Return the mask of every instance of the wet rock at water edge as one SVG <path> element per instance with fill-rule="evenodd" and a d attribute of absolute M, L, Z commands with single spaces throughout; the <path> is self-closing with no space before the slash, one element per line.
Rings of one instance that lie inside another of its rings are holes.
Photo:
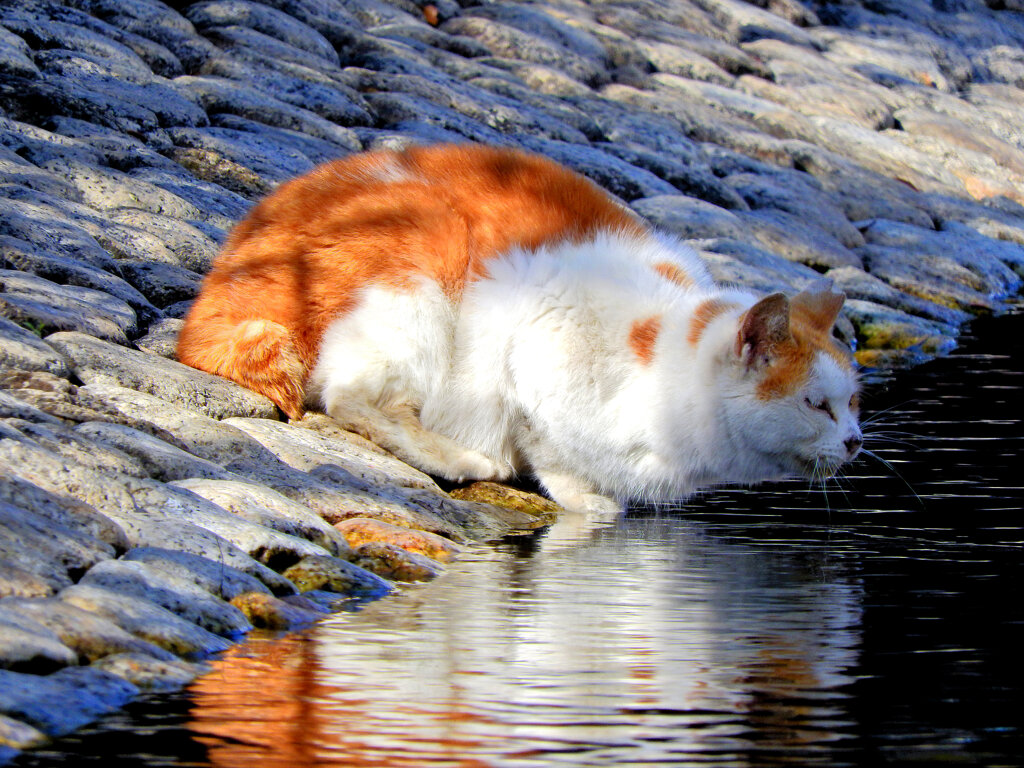
<path fill-rule="evenodd" d="M 106 656 L 94 663 L 92 668 L 115 675 L 125 680 L 144 692 L 153 693 L 172 692 L 182 689 L 194 680 L 199 675 L 209 671 L 209 667 L 176 659 L 159 660 L 143 654 L 129 653 L 120 653 Z"/>
<path fill-rule="evenodd" d="M 399 547 L 408 551 L 420 554 L 440 562 L 447 562 L 457 557 L 462 547 L 449 539 L 439 535 L 388 524 L 380 521 L 368 518 L 351 518 L 338 523 L 334 527 L 345 539 L 350 547 L 358 547 L 368 542 L 379 542 Z"/>
<path fill-rule="evenodd" d="M 379 541 L 369 541 L 355 547 L 353 561 L 356 564 L 386 579 L 403 582 L 429 581 L 440 575 L 444 570 L 440 563 L 420 553 L 411 551 L 396 545 Z"/>
<path fill-rule="evenodd" d="M 137 594 L 123 594 L 116 590 L 87 583 L 79 583 L 62 590 L 58 595 L 61 600 L 110 620 L 131 634 L 183 658 L 203 658 L 230 647 L 230 642 L 223 637 L 207 630 L 192 621 L 182 617 L 146 597 L 144 592 Z"/>
<path fill-rule="evenodd" d="M 216 635 L 233 638 L 251 631 L 252 626 L 239 610 L 191 582 L 173 578 L 160 573 L 140 562 L 109 561 L 90 570 L 78 584 L 99 587 L 120 594 L 128 595 L 153 602 L 181 618 L 191 622 Z"/>
<path fill-rule="evenodd" d="M 294 630 L 311 624 L 324 616 L 324 611 L 311 601 L 302 605 L 259 592 L 240 593 L 231 599 L 231 604 L 241 610 L 255 628 L 281 631 Z"/>
<path fill-rule="evenodd" d="M 302 593 L 312 590 L 321 590 L 349 595 L 368 596 L 380 596 L 392 590 L 389 582 L 362 568 L 349 562 L 328 556 L 315 556 L 306 558 L 287 569 L 283 575 L 295 584 Z"/>
<path fill-rule="evenodd" d="M 0 715 L 29 724 L 48 736 L 60 736 L 71 732 L 92 721 L 125 705 L 139 694 L 139 688 L 119 676 L 91 667 L 69 667 L 47 676 L 43 676 L 0 670 Z"/>

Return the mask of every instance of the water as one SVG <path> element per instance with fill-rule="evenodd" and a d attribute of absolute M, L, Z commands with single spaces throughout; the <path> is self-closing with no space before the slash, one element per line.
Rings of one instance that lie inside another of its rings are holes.
<path fill-rule="evenodd" d="M 1024 314 L 978 321 L 958 353 L 870 387 L 864 404 L 867 413 L 883 412 L 872 449 L 892 467 L 867 459 L 826 492 L 798 481 L 747 491 L 717 491 L 674 511 L 637 511 L 570 547 L 549 548 L 540 537 L 519 538 L 473 551 L 434 583 L 412 587 L 296 636 L 259 636 L 227 653 L 212 672 L 181 695 L 146 700 L 42 752 L 20 758 L 15 765 L 205 766 L 610 766 L 887 765 L 891 764 L 1024 765 L 1024 530 L 1021 402 L 1024 386 Z"/>

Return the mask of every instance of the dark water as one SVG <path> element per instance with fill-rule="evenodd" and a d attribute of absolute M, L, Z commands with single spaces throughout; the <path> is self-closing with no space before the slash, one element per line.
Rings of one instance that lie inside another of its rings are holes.
<path fill-rule="evenodd" d="M 867 445 L 891 466 L 867 458 L 826 490 L 799 483 L 711 494 L 674 511 L 637 511 L 572 546 L 551 548 L 535 538 L 510 541 L 471 553 L 439 580 L 331 619 L 302 636 L 258 637 L 230 652 L 185 694 L 146 701 L 44 751 L 20 758 L 15 765 L 180 766 L 471 766 L 1024 765 L 1024 534 L 1021 400 L 1024 395 L 1024 314 L 977 321 L 957 353 L 868 388 L 864 411 L 880 415 Z"/>

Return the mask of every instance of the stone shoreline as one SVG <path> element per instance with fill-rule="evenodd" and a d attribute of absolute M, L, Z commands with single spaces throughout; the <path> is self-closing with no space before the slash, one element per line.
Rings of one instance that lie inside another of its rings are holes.
<path fill-rule="evenodd" d="M 204 670 L 202 662 L 254 628 L 293 629 L 353 601 L 379 598 L 401 582 L 434 578 L 465 544 L 544 526 L 553 512 L 543 501 L 496 487 L 446 494 L 433 480 L 317 414 L 287 424 L 267 399 L 172 360 L 180 319 L 230 227 L 267 190 L 325 160 L 364 149 L 466 140 L 521 147 L 552 157 L 595 180 L 643 216 L 685 238 L 706 257 L 716 277 L 760 290 L 796 290 L 825 273 L 849 296 L 841 327 L 865 366 L 900 367 L 948 351 L 971 314 L 996 311 L 1019 290 L 1024 262 L 1024 5 L 1008 0 L 893 0 L 812 4 L 795 0 L 556 0 L 537 4 L 467 0 L 217 0 L 195 3 L 152 0 L 5 0 L 0 7 L 0 669 L 0 760 L 73 730 L 142 694 L 180 688 Z"/>

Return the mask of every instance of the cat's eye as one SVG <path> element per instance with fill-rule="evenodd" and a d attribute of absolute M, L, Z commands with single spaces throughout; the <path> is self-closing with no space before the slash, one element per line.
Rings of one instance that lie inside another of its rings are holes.
<path fill-rule="evenodd" d="M 828 400 L 813 400 L 810 398 L 805 398 L 805 404 L 813 410 L 821 412 L 825 414 L 834 420 L 835 418 L 831 405 Z"/>

